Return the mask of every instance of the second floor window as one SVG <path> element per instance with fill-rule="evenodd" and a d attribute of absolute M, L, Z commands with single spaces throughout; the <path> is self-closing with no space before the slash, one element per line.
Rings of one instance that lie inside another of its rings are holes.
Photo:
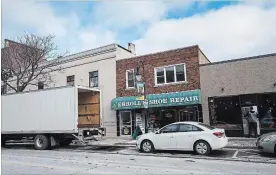
<path fill-rule="evenodd" d="M 127 70 L 126 73 L 126 88 L 134 88 L 135 86 L 135 74 L 134 69 L 130 70 Z"/>
<path fill-rule="evenodd" d="M 89 86 L 92 87 L 98 87 L 98 71 L 92 71 L 94 72 L 90 72 L 89 75 Z"/>
<path fill-rule="evenodd" d="M 180 65 L 175 65 L 158 68 L 155 69 L 155 83 L 156 85 L 167 84 L 181 82 L 185 82 L 186 80 L 186 69 L 185 64 L 178 64 Z"/>
<path fill-rule="evenodd" d="M 67 86 L 74 86 L 74 79 L 75 79 L 74 75 L 70 76 L 67 76 Z"/>

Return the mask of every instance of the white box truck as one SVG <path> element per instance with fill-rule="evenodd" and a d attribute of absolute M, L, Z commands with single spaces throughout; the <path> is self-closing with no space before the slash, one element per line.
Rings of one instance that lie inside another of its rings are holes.
<path fill-rule="evenodd" d="M 2 109 L 1 113 L 2 119 L 2 129 L 1 133 L 2 137 L 1 143 L 3 147 L 8 140 L 22 140 L 22 138 L 32 139 L 34 143 L 35 148 L 41 150 L 48 149 L 52 146 L 58 144 L 62 146 L 68 145 L 75 139 L 85 143 L 90 138 L 92 138 L 96 135 L 104 136 L 106 132 L 102 126 L 101 103 L 101 90 L 97 89 L 78 86 L 68 86 L 64 87 L 52 88 L 26 92 L 2 95 Z"/>

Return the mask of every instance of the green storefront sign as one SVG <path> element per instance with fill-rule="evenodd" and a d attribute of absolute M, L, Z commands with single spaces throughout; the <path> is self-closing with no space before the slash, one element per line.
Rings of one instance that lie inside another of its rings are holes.
<path fill-rule="evenodd" d="M 116 98 L 112 100 L 111 105 L 112 110 L 121 110 L 128 109 L 147 108 L 160 107 L 173 106 L 181 106 L 186 105 L 201 104 L 201 91 L 199 90 L 193 90 L 191 91 L 185 91 L 173 93 L 155 94 L 151 94 L 147 95 L 146 100 L 147 101 L 142 101 L 137 97 L 133 96 Z"/>

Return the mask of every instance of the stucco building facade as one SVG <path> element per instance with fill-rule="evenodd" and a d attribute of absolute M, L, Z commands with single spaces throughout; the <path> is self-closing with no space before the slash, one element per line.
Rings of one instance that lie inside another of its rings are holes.
<path fill-rule="evenodd" d="M 83 52 L 77 53 L 63 57 L 57 67 L 59 67 L 59 71 L 54 71 L 50 73 L 53 82 L 44 86 L 43 89 L 54 87 L 77 85 L 89 87 L 97 88 L 101 89 L 102 109 L 102 117 L 101 126 L 106 128 L 106 136 L 116 136 L 116 112 L 111 110 L 110 102 L 114 98 L 116 98 L 116 61 L 121 59 L 128 58 L 135 56 L 135 46 L 129 42 L 128 49 L 116 44 L 112 44 L 89 50 Z M 28 85 L 24 91 L 37 90 L 39 86 Z M 10 91 L 7 93 L 11 93 L 14 91 Z"/>
<path fill-rule="evenodd" d="M 202 106 L 204 122 L 205 123 L 222 127 L 228 130 L 230 135 L 248 135 L 248 129 L 243 116 L 251 105 L 258 111 L 259 115 L 261 133 L 276 129 L 276 54 L 269 54 L 267 55 L 262 55 L 251 57 L 231 60 L 206 64 L 200 66 L 200 81 L 202 93 Z"/>

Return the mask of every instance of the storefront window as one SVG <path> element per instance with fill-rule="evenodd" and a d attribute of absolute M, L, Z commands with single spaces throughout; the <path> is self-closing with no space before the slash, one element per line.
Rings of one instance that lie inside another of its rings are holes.
<path fill-rule="evenodd" d="M 186 107 L 184 108 L 179 110 L 179 121 L 197 121 L 195 122 L 199 121 L 198 114 L 198 108 L 196 107 Z"/>
<path fill-rule="evenodd" d="M 240 102 L 241 106 L 252 106 L 257 105 L 257 95 L 255 94 L 248 94 L 244 95 L 240 95 Z"/>
<path fill-rule="evenodd" d="M 198 118 L 199 113 L 198 108 L 197 106 L 186 106 L 184 107 L 165 108 L 159 109 L 161 108 L 151 108 L 149 111 L 149 117 L 147 118 L 147 122 L 146 127 L 149 133 L 150 132 L 154 132 L 159 129 L 167 125 L 175 122 L 188 121 L 194 121 L 198 122 L 199 120 L 199 116 Z"/>
<path fill-rule="evenodd" d="M 244 136 L 249 134 L 248 118 L 246 118 L 246 114 L 249 112 L 251 107 L 253 107 L 253 109 L 258 115 L 259 120 L 257 132 L 264 133 L 276 130 L 276 93 L 269 93 L 265 94 L 247 94 L 238 96 L 228 97 L 208 98 L 209 103 L 210 121 L 212 125 L 218 128 L 223 128 L 229 130 L 243 130 Z"/>
<path fill-rule="evenodd" d="M 213 111 L 214 110 L 211 114 L 215 116 L 211 116 L 211 119 L 214 121 L 211 121 L 212 125 L 218 128 L 222 128 L 232 130 L 242 130 L 242 119 L 241 108 L 239 104 L 239 98 L 238 96 L 235 96 L 231 97 L 226 97 L 214 98 L 213 100 L 213 104 L 211 105 L 209 101 L 209 107 L 213 106 L 214 107 Z M 209 110 L 212 111 L 212 109 Z"/>
<path fill-rule="evenodd" d="M 147 118 L 147 123 L 146 127 L 149 133 L 150 132 L 154 132 L 161 128 L 160 126 L 161 112 L 162 111 L 158 110 L 151 109 L 149 115 L 148 120 Z"/>
<path fill-rule="evenodd" d="M 161 113 L 160 127 L 166 126 L 167 125 L 178 121 L 177 117 L 176 110 L 162 110 Z"/>
<path fill-rule="evenodd" d="M 259 106 L 258 104 L 259 110 L 259 117 L 260 125 L 261 129 L 270 129 L 275 130 L 276 128 L 276 93 L 273 93 L 269 94 L 263 94 L 258 96 L 258 98 Z"/>

